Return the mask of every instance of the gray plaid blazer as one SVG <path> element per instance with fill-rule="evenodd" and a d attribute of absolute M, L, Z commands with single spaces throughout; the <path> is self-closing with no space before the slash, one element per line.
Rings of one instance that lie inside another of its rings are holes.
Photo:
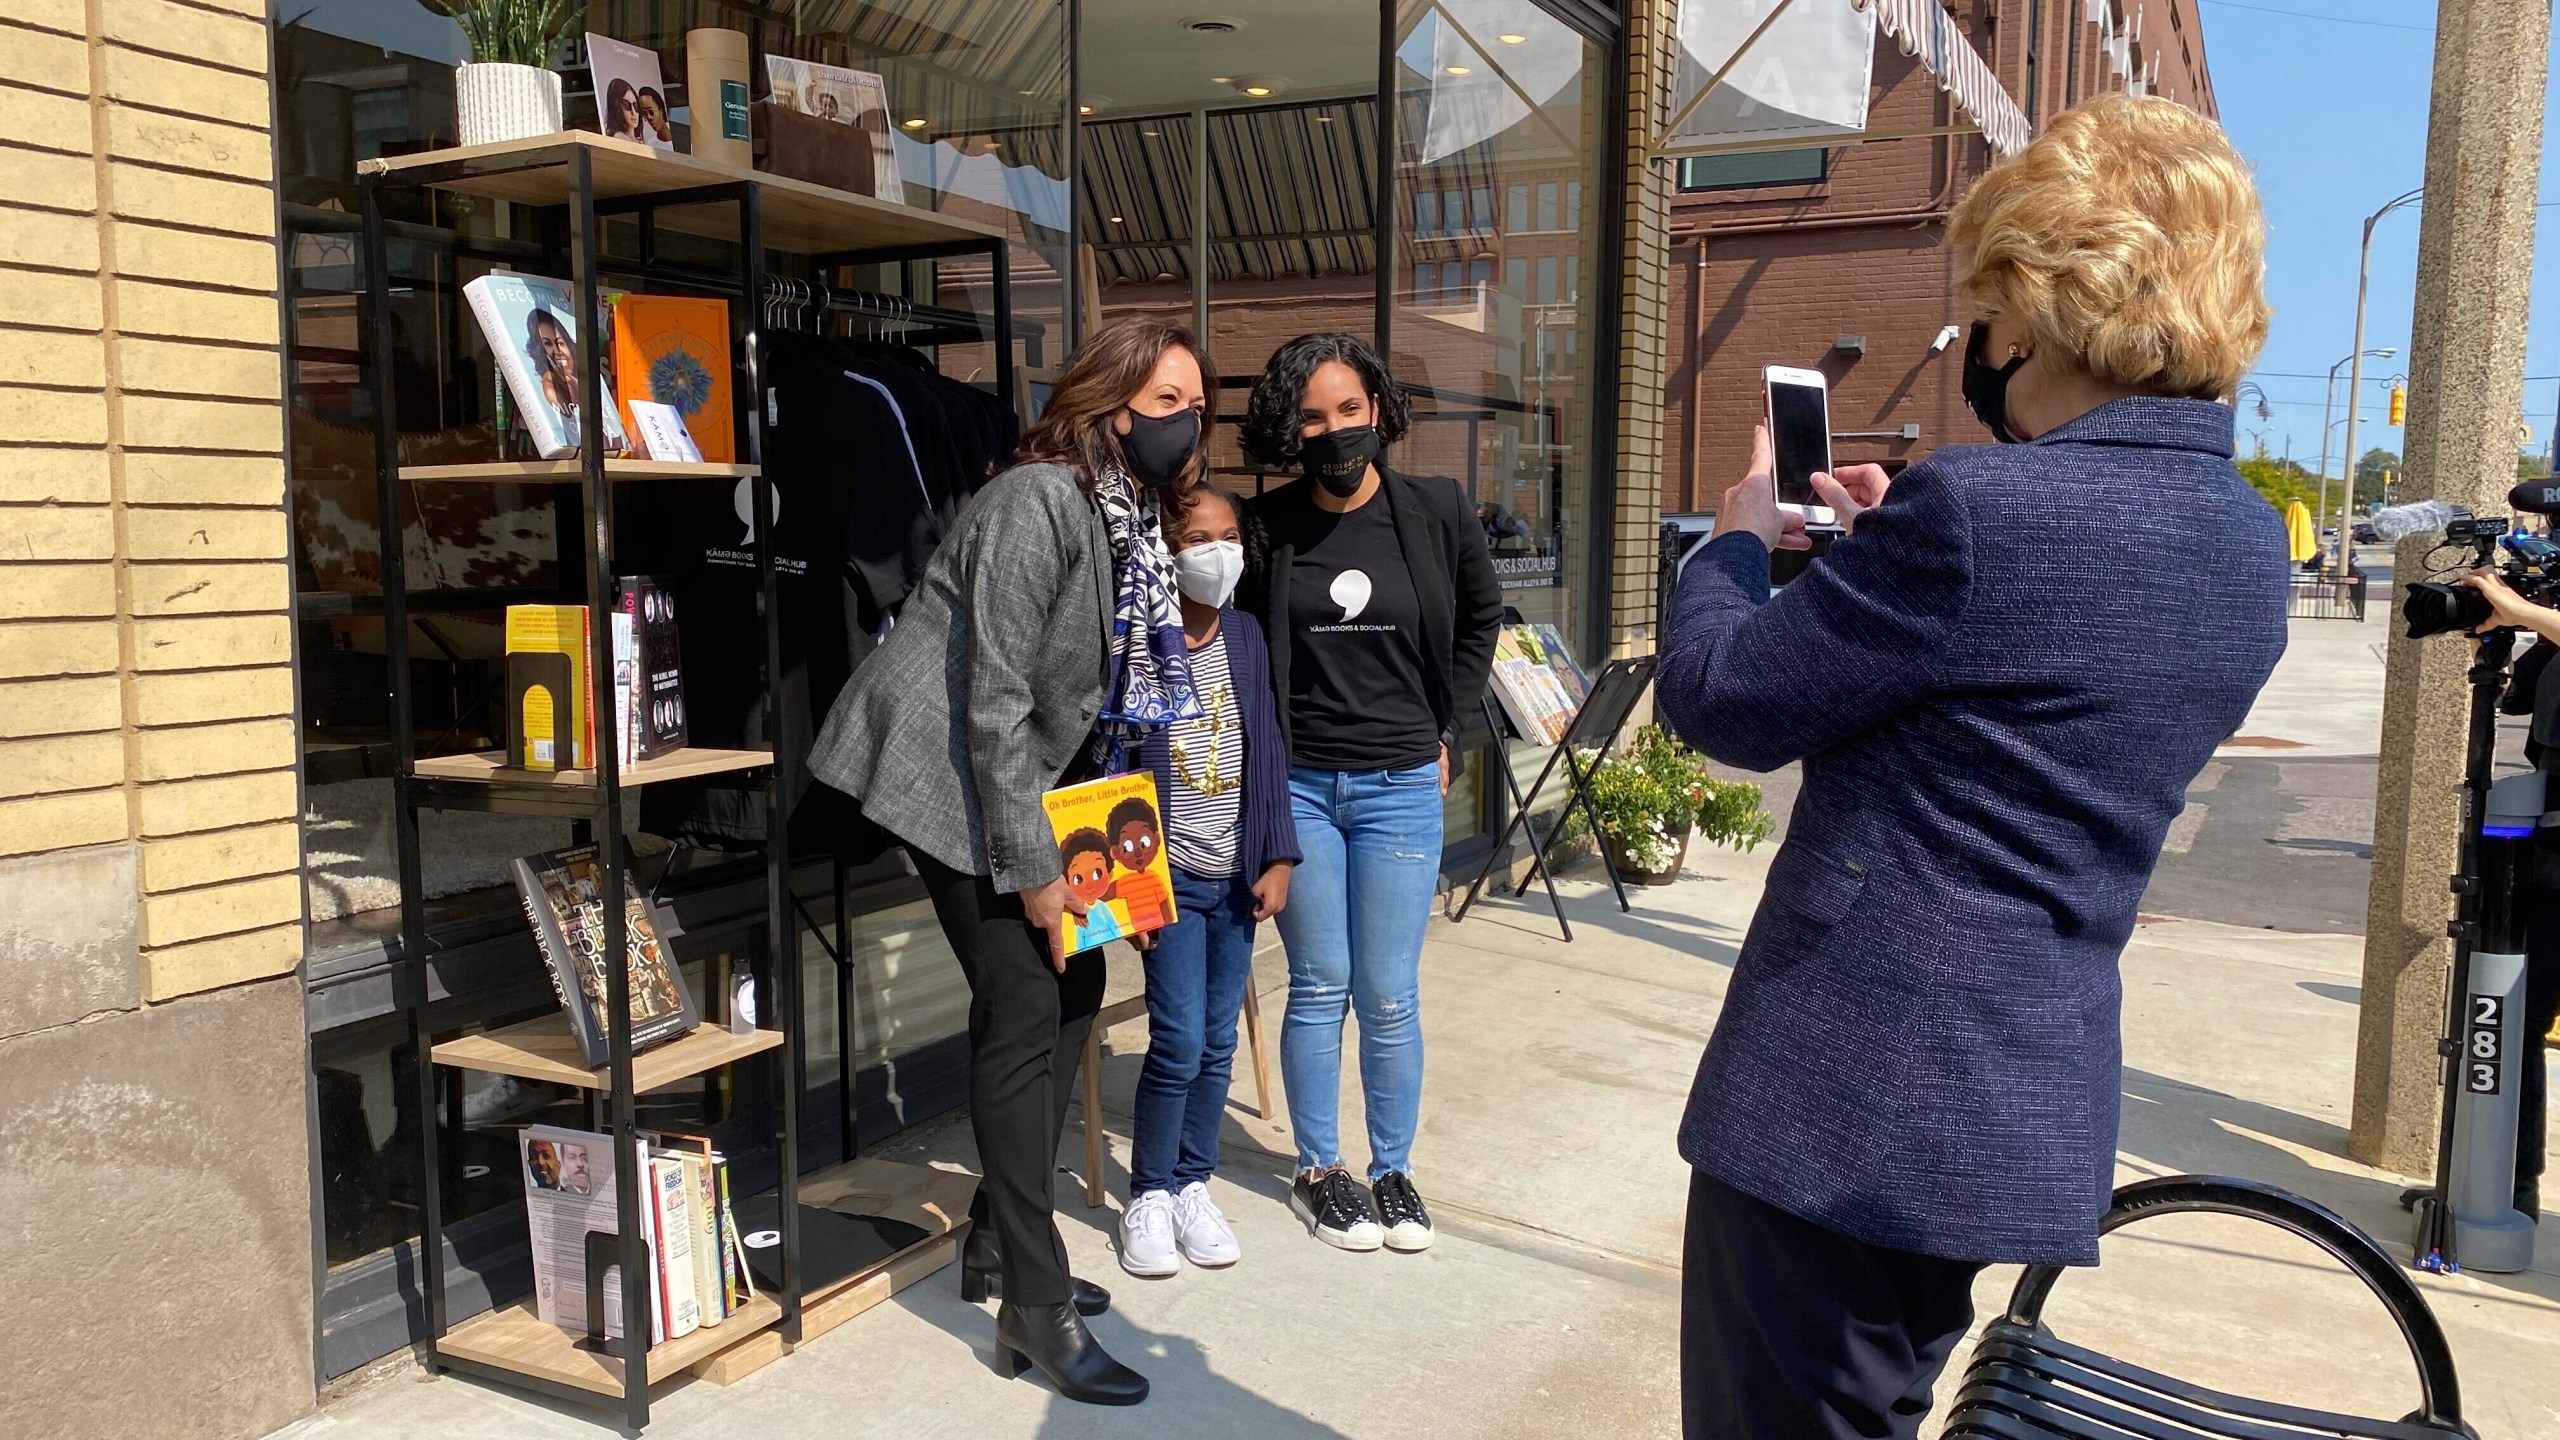
<path fill-rule="evenodd" d="M 1062 873 L 1041 799 L 1075 760 L 1092 731 L 1103 697 L 1115 577 L 1101 511 L 1065 465 L 1028 462 L 1005 471 L 972 498 L 934 554 L 891 634 L 840 692 L 809 760 L 815 777 L 858 800 L 867 816 L 895 836 L 959 871 L 990 876 L 999 893 L 1037 889 Z"/>

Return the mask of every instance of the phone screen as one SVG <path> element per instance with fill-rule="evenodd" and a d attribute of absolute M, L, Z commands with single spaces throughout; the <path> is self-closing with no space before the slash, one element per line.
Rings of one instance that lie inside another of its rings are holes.
<path fill-rule="evenodd" d="M 1826 391 L 1817 387 L 1771 381 L 1767 387 L 1772 445 L 1774 454 L 1777 497 L 1783 503 L 1810 505 L 1820 503 L 1808 479 L 1813 472 L 1830 470 Z"/>

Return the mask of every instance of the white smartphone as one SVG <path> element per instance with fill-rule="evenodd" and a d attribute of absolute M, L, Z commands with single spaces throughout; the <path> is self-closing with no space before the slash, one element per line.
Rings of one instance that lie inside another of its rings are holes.
<path fill-rule="evenodd" d="M 1782 507 L 1804 516 L 1810 524 L 1833 524 L 1834 511 L 1819 503 L 1809 476 L 1832 469 L 1826 378 L 1819 371 L 1781 366 L 1764 367 L 1765 414 L 1771 437 L 1777 498 Z"/>

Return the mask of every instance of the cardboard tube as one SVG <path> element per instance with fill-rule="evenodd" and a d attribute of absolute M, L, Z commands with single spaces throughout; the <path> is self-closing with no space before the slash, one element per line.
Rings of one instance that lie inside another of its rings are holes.
<path fill-rule="evenodd" d="M 744 170 L 753 168 L 753 156 L 748 99 L 749 41 L 745 33 L 721 28 L 702 28 L 685 32 L 691 153 L 703 159 Z"/>

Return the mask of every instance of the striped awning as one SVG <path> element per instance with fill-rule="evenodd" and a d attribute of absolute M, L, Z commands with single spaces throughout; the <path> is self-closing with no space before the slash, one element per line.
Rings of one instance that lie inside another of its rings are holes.
<path fill-rule="evenodd" d="M 1883 29 L 1894 38 L 1903 54 L 1919 59 L 1966 115 L 1973 119 L 1996 152 L 2004 156 L 2023 150 L 2031 138 L 2031 125 L 1980 55 L 1957 28 L 1939 0 L 1849 0 L 1856 9 L 1873 11 Z"/>

